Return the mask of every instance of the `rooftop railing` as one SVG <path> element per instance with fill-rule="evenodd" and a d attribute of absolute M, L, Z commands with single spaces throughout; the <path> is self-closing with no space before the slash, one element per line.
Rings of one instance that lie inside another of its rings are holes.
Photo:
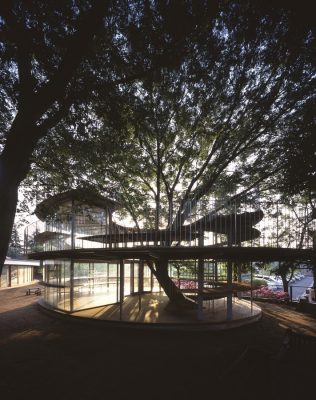
<path fill-rule="evenodd" d="M 64 220 L 51 219 L 44 222 L 38 221 L 26 227 L 25 232 L 25 252 L 30 253 L 46 251 L 91 248 L 121 248 L 141 246 L 236 246 L 298 248 L 313 248 L 313 240 L 310 233 L 316 230 L 315 220 L 312 220 L 307 206 L 303 205 L 292 208 L 278 202 L 257 202 L 253 204 L 243 204 L 231 202 L 224 207 L 217 207 L 218 201 L 206 205 L 202 204 L 196 205 L 192 211 L 177 219 L 177 223 L 170 225 L 161 221 L 161 228 L 158 230 L 148 227 L 150 218 L 143 218 L 138 229 L 129 225 L 117 215 L 113 214 L 113 222 L 109 220 L 100 222 L 90 219 L 88 215 L 82 216 L 78 210 Z"/>

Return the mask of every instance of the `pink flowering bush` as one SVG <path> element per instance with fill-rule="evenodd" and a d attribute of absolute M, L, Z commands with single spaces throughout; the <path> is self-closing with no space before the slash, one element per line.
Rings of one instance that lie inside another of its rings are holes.
<path fill-rule="evenodd" d="M 197 282 L 191 279 L 187 279 L 181 278 L 180 279 L 172 278 L 172 280 L 175 284 L 175 285 L 181 289 L 197 289 Z"/>
<path fill-rule="evenodd" d="M 254 291 L 255 296 L 258 297 L 262 298 L 279 299 L 287 299 L 289 296 L 287 292 L 281 291 L 280 290 L 274 291 L 265 286 L 263 286 L 258 289 Z"/>

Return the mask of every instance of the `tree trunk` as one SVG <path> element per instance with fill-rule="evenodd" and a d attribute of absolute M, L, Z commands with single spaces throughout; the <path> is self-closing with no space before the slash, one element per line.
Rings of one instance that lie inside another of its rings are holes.
<path fill-rule="evenodd" d="M 41 87 L 36 93 L 30 90 L 26 81 L 26 89 L 23 85 L 23 78 L 19 76 L 20 86 L 18 111 L 7 135 L 5 146 L 0 156 L 0 273 L 7 253 L 13 226 L 18 198 L 17 194 L 19 186 L 29 172 L 32 154 L 39 140 L 48 133 L 49 129 L 57 124 L 68 112 L 70 105 L 64 99 L 67 86 L 83 58 L 87 56 L 92 39 L 98 31 L 103 29 L 102 19 L 109 4 L 102 2 L 98 2 L 86 13 L 86 17 L 79 22 L 78 29 L 68 40 L 68 45 L 63 58 L 50 81 Z M 61 108 L 55 114 L 38 124 L 41 118 L 57 100 Z M 31 75 L 31 65 L 23 66 L 24 72 Z"/>
<path fill-rule="evenodd" d="M 286 275 L 282 274 L 281 275 L 282 282 L 283 284 L 283 288 L 284 292 L 288 293 L 288 288 L 289 282 L 286 278 Z"/>
<path fill-rule="evenodd" d="M 316 265 L 314 264 L 312 269 L 314 281 L 313 285 L 313 289 L 316 290 Z"/>
<path fill-rule="evenodd" d="M 0 157 L 0 247 L 0 270 L 2 271 L 3 264 L 7 253 L 14 221 L 18 198 L 18 188 L 20 184 L 25 178 L 30 168 L 31 156 L 38 138 L 38 136 L 41 132 L 36 126 L 32 125 L 26 116 L 22 114 L 17 115 L 12 125 L 9 136 L 7 140 L 6 145 Z M 26 130 L 29 135 L 24 135 Z"/>
<path fill-rule="evenodd" d="M 312 266 L 313 282 L 313 287 L 315 291 L 315 298 L 316 296 L 316 258 L 312 259 L 312 261 L 313 265 Z M 313 250 L 316 251 L 316 233 L 314 230 L 313 243 Z"/>
<path fill-rule="evenodd" d="M 149 268 L 151 269 L 159 283 L 165 292 L 169 299 L 169 305 L 167 306 L 170 310 L 173 309 L 196 309 L 197 305 L 195 301 L 185 296 L 181 291 L 174 283 L 168 274 L 168 260 L 163 259 L 159 259 L 155 264 L 156 268 L 153 268 L 152 262 L 148 262 Z"/>
<path fill-rule="evenodd" d="M 6 257 L 11 236 L 12 229 L 14 221 L 17 203 L 18 195 L 18 183 L 10 182 L 5 176 L 3 165 L 0 160 L 0 168 L 1 172 L 0 181 L 0 242 L 0 276 L 2 271 L 3 265 Z"/>

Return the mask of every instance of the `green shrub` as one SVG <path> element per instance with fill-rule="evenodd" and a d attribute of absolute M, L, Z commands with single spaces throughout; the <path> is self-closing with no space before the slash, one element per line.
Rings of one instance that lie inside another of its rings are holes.
<path fill-rule="evenodd" d="M 262 279 L 260 279 L 254 278 L 256 279 L 253 279 L 252 283 L 254 287 L 266 286 L 268 285 L 266 280 Z M 249 283 L 250 285 L 251 281 L 249 280 L 247 280 L 243 282 L 248 283 Z"/>

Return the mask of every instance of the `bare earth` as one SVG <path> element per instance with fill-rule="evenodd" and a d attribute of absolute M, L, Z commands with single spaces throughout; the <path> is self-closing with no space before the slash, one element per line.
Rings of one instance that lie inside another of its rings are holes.
<path fill-rule="evenodd" d="M 316 376 L 316 318 L 298 312 L 287 306 L 264 303 L 259 304 L 263 310 L 263 320 L 252 325 L 221 332 L 179 332 L 127 329 L 104 326 L 93 326 L 50 316 L 40 310 L 37 304 L 38 297 L 34 295 L 25 296 L 26 287 L 0 290 L 0 400 L 6 400 L 39 398 L 44 399 L 115 399 L 201 399 L 210 399 L 219 394 L 221 399 L 232 398 L 236 399 L 259 398 L 266 393 L 272 400 L 282 395 L 289 399 L 299 399 L 313 389 Z M 315 338 L 301 344 L 286 350 L 283 346 L 285 331 L 289 327 L 296 331 Z"/>

